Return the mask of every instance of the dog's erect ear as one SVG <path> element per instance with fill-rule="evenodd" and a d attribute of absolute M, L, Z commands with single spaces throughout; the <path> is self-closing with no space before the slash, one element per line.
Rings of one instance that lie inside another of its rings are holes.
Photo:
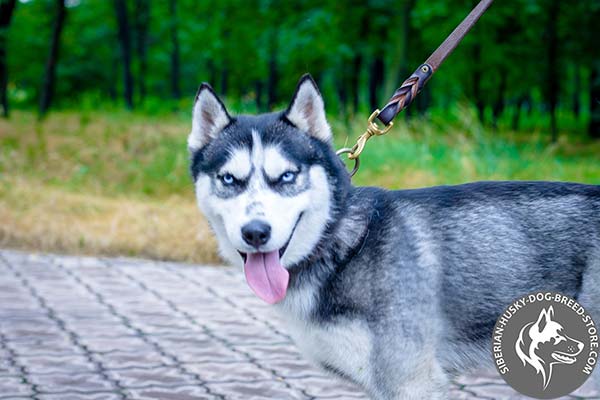
<path fill-rule="evenodd" d="M 215 138 L 217 134 L 231 122 L 231 118 L 220 99 L 217 96 L 209 84 L 203 83 L 199 88 L 196 97 L 193 109 L 192 130 L 188 138 L 188 149 L 192 152 L 197 150 L 203 147 L 211 140 Z"/>
<path fill-rule="evenodd" d="M 310 75 L 306 74 L 300 80 L 290 105 L 285 112 L 286 118 L 301 130 L 318 139 L 329 144 L 332 139 L 332 134 L 331 129 L 326 119 L 323 99 L 318 89 L 316 84 Z"/>
<path fill-rule="evenodd" d="M 547 310 L 543 308 L 540 314 L 536 323 L 538 330 L 541 333 L 549 322 L 550 322 L 554 313 L 553 307 L 551 305 Z"/>

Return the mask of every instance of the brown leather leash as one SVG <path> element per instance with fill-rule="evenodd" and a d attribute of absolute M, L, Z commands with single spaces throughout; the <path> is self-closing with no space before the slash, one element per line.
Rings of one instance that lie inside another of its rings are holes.
<path fill-rule="evenodd" d="M 417 95 L 443 62 L 452 52 L 493 2 L 493 0 L 481 0 L 477 5 L 468 15 L 430 56 L 425 62 L 419 66 L 411 76 L 402 83 L 381 111 L 376 109 L 368 119 L 368 126 L 366 132 L 358 138 L 357 143 L 351 148 L 344 148 L 337 151 L 338 155 L 347 153 L 349 159 L 356 161 L 351 176 L 355 174 L 359 167 L 359 156 L 364 149 L 366 142 L 370 137 L 384 135 L 393 125 L 392 121 L 398 113 L 410 105 Z M 374 119 L 379 120 L 385 126 L 379 127 Z"/>

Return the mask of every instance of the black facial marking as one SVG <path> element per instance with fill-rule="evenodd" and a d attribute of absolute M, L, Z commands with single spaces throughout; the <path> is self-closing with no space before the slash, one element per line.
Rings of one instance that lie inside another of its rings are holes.
<path fill-rule="evenodd" d="M 248 184 L 248 179 L 240 180 L 236 179 L 233 184 L 224 184 L 220 176 L 216 174 L 211 174 L 211 189 L 213 194 L 220 198 L 225 199 L 235 197 L 241 193 L 247 188 Z"/>
<path fill-rule="evenodd" d="M 307 190 L 311 187 L 307 168 L 298 167 L 298 172 L 293 182 L 283 182 L 280 176 L 273 180 L 263 170 L 263 175 L 270 188 L 282 196 L 289 197 L 295 196 Z"/>

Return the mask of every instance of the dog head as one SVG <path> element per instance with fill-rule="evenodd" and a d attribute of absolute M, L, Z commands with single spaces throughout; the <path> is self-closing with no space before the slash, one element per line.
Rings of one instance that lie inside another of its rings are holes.
<path fill-rule="evenodd" d="M 517 354 L 524 365 L 528 364 L 535 368 L 538 373 L 541 373 L 544 381 L 544 388 L 548 387 L 552 374 L 552 369 L 555 364 L 572 364 L 576 362 L 576 357 L 582 350 L 584 346 L 583 343 L 567 335 L 563 326 L 554 319 L 554 310 L 551 305 L 548 309 L 542 309 L 538 318 L 536 321 L 525 325 L 520 332 L 516 347 Z"/>
<path fill-rule="evenodd" d="M 207 218 L 217 237 L 221 253 L 232 263 L 243 264 L 248 283 L 259 296 L 269 303 L 275 303 L 284 298 L 287 289 L 289 276 L 288 269 L 311 255 L 331 220 L 340 195 L 349 184 L 349 177 L 332 146 L 332 133 L 326 119 L 323 100 L 314 81 L 307 74 L 300 81 L 289 106 L 285 111 L 255 116 L 231 116 L 210 86 L 206 84 L 201 85 L 194 104 L 192 130 L 187 140 L 192 162 L 191 168 L 199 207 Z"/>

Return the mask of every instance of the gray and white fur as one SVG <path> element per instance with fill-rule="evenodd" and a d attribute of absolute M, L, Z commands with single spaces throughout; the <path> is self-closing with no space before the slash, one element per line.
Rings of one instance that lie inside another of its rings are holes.
<path fill-rule="evenodd" d="M 304 354 L 326 370 L 363 387 L 374 400 L 445 399 L 450 376 L 472 366 L 492 365 L 490 352 L 491 334 L 496 320 L 513 299 L 536 290 L 560 292 L 576 298 L 600 324 L 600 186 L 551 182 L 484 182 L 410 190 L 390 191 L 375 187 L 353 187 L 348 173 L 332 147 L 332 133 L 325 116 L 322 97 L 310 75 L 302 78 L 287 110 L 255 116 L 232 117 L 207 83 L 200 87 L 193 110 L 193 126 L 188 142 L 198 204 L 216 234 L 222 255 L 232 264 L 242 266 L 249 253 L 279 251 L 283 267 L 289 272 L 289 284 L 284 299 L 274 305 L 285 319 L 289 331 Z M 268 235 L 250 242 L 241 230 L 256 221 L 269 228 Z"/>

